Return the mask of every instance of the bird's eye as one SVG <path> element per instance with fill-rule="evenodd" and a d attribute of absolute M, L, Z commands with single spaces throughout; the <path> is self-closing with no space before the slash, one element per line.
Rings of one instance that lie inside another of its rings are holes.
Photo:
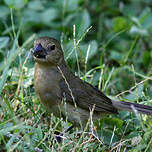
<path fill-rule="evenodd" d="M 55 50 L 55 45 L 51 45 L 50 47 L 49 45 L 49 50 L 51 51 Z"/>

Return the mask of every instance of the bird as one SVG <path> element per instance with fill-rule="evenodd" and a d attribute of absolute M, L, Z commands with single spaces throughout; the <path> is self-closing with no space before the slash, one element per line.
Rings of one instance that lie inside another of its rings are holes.
<path fill-rule="evenodd" d="M 57 117 L 61 117 L 65 118 L 75 126 L 81 127 L 85 127 L 86 123 L 87 123 L 90 116 L 90 112 L 92 112 L 92 119 L 95 120 L 102 119 L 103 116 L 107 114 L 118 114 L 121 110 L 125 111 L 129 111 L 133 112 L 136 111 L 143 114 L 152 115 L 152 106 L 122 101 L 113 100 L 108 97 L 102 92 L 97 88 L 90 84 L 82 80 L 77 76 L 73 74 L 67 65 L 64 58 L 64 54 L 61 47 L 60 43 L 55 39 L 51 37 L 40 37 L 34 41 L 33 57 L 35 61 L 34 80 L 34 85 L 36 93 L 41 103 L 46 109 L 49 113 L 53 113 Z"/>

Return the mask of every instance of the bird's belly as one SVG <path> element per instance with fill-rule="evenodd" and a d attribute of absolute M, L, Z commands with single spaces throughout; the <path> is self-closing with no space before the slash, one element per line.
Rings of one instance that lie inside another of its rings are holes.
<path fill-rule="evenodd" d="M 85 109 L 79 108 L 81 107 L 76 107 L 73 105 L 68 103 L 64 103 L 61 108 L 62 110 L 62 115 L 64 115 L 65 119 L 66 119 L 76 126 L 85 128 L 86 124 L 88 121 L 91 115 L 90 116 L 90 111 Z M 97 117 L 97 115 L 93 115 L 93 117 L 92 118 L 97 120 L 98 115 Z"/>

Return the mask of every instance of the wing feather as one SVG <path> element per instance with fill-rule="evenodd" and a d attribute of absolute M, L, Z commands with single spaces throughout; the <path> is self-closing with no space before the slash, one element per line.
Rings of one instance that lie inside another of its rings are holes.
<path fill-rule="evenodd" d="M 73 98 L 73 96 L 75 101 L 77 105 L 78 106 L 87 109 L 92 108 L 95 104 L 95 111 L 99 112 L 114 113 L 118 113 L 116 108 L 112 105 L 111 99 L 110 99 L 99 90 L 95 87 L 86 82 L 85 82 L 80 79 L 76 77 L 75 78 L 72 82 L 68 81 L 69 85 L 67 85 L 65 81 L 62 79 L 59 83 L 59 85 L 61 93 L 61 97 L 64 98 L 62 97 L 66 98 L 66 101 L 72 103 L 74 103 Z M 75 82 L 77 83 L 74 83 Z"/>

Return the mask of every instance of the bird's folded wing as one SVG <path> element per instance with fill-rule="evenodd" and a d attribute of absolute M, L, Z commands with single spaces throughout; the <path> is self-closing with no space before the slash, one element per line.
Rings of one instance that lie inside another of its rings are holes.
<path fill-rule="evenodd" d="M 117 113 L 117 109 L 113 107 L 111 100 L 95 87 L 94 87 L 88 83 L 83 81 L 79 79 L 76 79 L 77 84 L 72 83 L 66 84 L 66 82 L 62 79 L 59 84 L 61 92 L 61 97 L 64 98 L 65 98 L 66 102 L 70 102 L 70 103 L 74 104 L 74 102 L 80 107 L 86 109 L 92 108 L 95 104 L 95 108 L 94 110 L 98 112 L 115 113 Z M 71 84 L 73 85 L 70 85 Z"/>

